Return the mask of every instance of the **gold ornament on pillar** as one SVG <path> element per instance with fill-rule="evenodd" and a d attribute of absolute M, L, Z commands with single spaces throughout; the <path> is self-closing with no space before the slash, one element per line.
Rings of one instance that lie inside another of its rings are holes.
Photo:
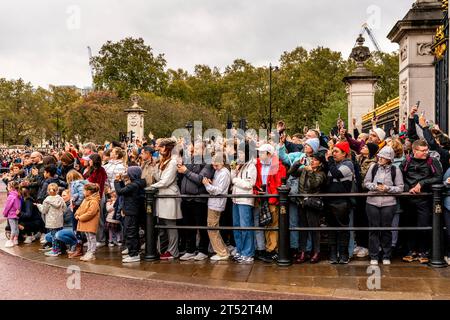
<path fill-rule="evenodd" d="M 444 26 L 439 26 L 437 30 L 436 29 L 435 41 L 432 47 L 432 50 L 437 60 L 439 60 L 443 58 L 447 49 L 447 40 L 448 40 L 445 36 Z"/>

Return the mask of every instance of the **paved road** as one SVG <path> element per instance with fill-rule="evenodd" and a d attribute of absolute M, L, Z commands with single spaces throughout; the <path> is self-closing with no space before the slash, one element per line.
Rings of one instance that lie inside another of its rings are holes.
<path fill-rule="evenodd" d="M 65 269 L 39 264 L 8 255 L 0 251 L 0 299 L 62 299 L 66 300 L 75 299 L 145 299 L 154 300 L 158 299 L 171 300 L 191 300 L 195 299 L 214 300 L 257 300 L 308 299 L 308 297 L 296 295 L 273 294 L 245 291 L 203 288 L 187 285 L 169 284 L 148 280 L 137 280 L 83 273 L 80 276 L 81 289 L 67 289 L 67 280 L 71 275 L 66 273 Z"/>

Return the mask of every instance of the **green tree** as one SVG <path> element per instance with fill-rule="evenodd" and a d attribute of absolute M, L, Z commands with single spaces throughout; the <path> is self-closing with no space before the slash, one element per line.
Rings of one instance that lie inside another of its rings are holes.
<path fill-rule="evenodd" d="M 320 127 L 320 130 L 326 134 L 329 134 L 332 129 L 336 126 L 339 115 L 344 121 L 347 128 L 348 126 L 348 112 L 347 97 L 345 91 L 341 90 L 342 91 L 337 91 L 330 94 L 326 101 L 326 106 L 321 110 L 321 114 L 319 115 L 317 120 Z"/>
<path fill-rule="evenodd" d="M 0 79 L 0 113 L 5 123 L 5 142 L 11 144 L 23 144 L 26 137 L 30 139 L 33 144 L 38 143 L 41 137 L 49 137 L 52 131 L 52 127 L 49 118 L 50 111 L 49 104 L 51 95 L 47 90 L 40 88 L 34 89 L 31 83 L 25 83 L 22 79 L 16 80 L 12 80 Z"/>
<path fill-rule="evenodd" d="M 392 99 L 393 99 L 399 96 L 398 71 L 399 73 L 399 56 L 398 52 L 387 53 L 383 52 L 375 52 L 370 60 L 366 64 L 367 68 L 380 78 L 377 85 L 378 89 L 375 95 L 375 101 L 376 105 L 381 105 Z"/>
<path fill-rule="evenodd" d="M 281 66 L 275 87 L 278 88 L 276 92 L 276 102 L 279 107 L 280 112 L 279 117 L 284 119 L 289 127 L 294 131 L 301 132 L 304 126 L 313 127 L 320 116 L 323 110 L 327 109 L 330 95 L 336 92 L 342 92 L 345 88 L 342 80 L 348 71 L 348 64 L 342 57 L 341 53 L 333 51 L 328 48 L 319 47 L 308 52 L 304 49 L 299 47 L 290 52 L 286 52 L 280 57 Z"/>
<path fill-rule="evenodd" d="M 154 55 L 151 47 L 146 45 L 143 39 L 126 38 L 116 43 L 109 41 L 103 45 L 98 56 L 92 57 L 92 63 L 95 71 L 94 76 L 94 84 L 96 89 L 113 91 L 117 93 L 119 97 L 128 97 L 135 91 L 153 92 L 161 96 L 167 85 L 167 75 L 164 71 L 166 64 L 163 54 Z"/>
<path fill-rule="evenodd" d="M 126 131 L 126 117 L 124 111 L 127 102 L 120 98 L 114 93 L 103 91 L 96 91 L 69 105 L 65 112 L 64 117 L 65 128 L 67 137 L 72 141 L 85 142 L 90 141 L 103 144 L 105 140 L 118 140 L 119 131 Z"/>

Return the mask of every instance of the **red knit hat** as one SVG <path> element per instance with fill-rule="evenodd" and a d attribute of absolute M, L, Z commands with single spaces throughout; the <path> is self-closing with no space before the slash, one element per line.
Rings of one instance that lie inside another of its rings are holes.
<path fill-rule="evenodd" d="M 347 154 L 350 154 L 350 146 L 348 142 L 344 141 L 345 142 L 340 142 L 335 145 L 335 147 L 339 149 Z"/>

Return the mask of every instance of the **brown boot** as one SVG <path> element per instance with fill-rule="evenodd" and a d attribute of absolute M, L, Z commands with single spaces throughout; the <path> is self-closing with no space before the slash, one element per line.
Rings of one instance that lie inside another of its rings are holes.
<path fill-rule="evenodd" d="M 75 251 L 69 254 L 68 257 L 70 259 L 83 256 L 83 245 L 79 243 L 76 246 Z"/>

